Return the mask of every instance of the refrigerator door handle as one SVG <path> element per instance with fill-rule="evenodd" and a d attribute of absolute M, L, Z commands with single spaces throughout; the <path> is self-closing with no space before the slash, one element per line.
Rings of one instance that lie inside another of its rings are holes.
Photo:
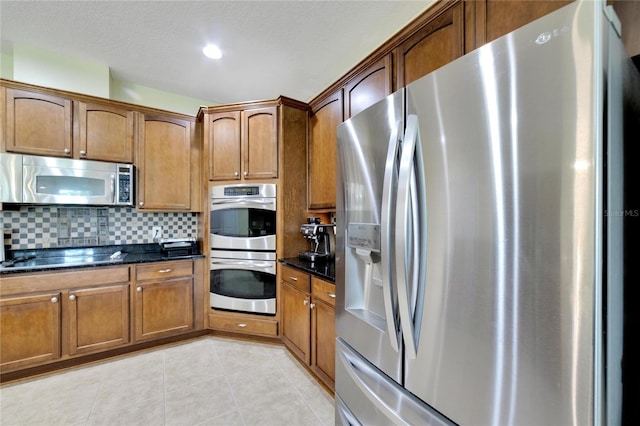
<path fill-rule="evenodd" d="M 416 288 L 420 277 L 415 268 L 420 268 L 417 248 L 413 250 L 414 259 L 407 259 L 406 239 L 411 238 L 410 244 L 419 244 L 420 235 L 418 229 L 419 224 L 414 220 L 412 224 L 413 236 L 406 236 L 409 228 L 409 212 L 415 219 L 418 201 L 415 186 L 416 174 L 414 167 L 414 157 L 419 148 L 418 120 L 416 115 L 408 115 L 400 162 L 400 169 L 398 179 L 398 188 L 395 223 L 395 272 L 398 291 L 398 300 L 400 319 L 406 352 L 409 359 L 415 359 L 417 355 L 417 340 L 415 336 L 414 323 L 411 313 L 410 298 L 415 299 L 416 295 L 410 292 L 410 284 L 416 282 L 412 288 Z"/>
<path fill-rule="evenodd" d="M 397 313 L 397 303 L 394 299 L 393 284 L 394 283 L 391 257 L 395 250 L 392 246 L 391 229 L 391 225 L 393 222 L 393 211 L 392 207 L 395 203 L 394 191 L 398 184 L 398 163 L 397 159 L 400 147 L 400 138 L 399 134 L 402 123 L 398 121 L 392 131 L 390 137 L 386 159 L 382 199 L 381 218 L 381 253 L 382 283 L 384 306 L 387 328 L 390 340 L 391 347 L 399 353 L 400 329 L 399 319 Z"/>

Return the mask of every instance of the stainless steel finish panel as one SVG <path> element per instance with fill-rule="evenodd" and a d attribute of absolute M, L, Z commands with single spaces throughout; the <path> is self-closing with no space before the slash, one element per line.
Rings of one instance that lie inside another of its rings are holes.
<path fill-rule="evenodd" d="M 342 341 L 338 339 L 336 343 L 336 387 L 342 390 L 336 398 L 336 424 L 356 424 L 348 420 L 354 416 L 362 425 L 401 425 L 444 426 L 453 425 L 446 418 L 408 392 L 381 372 Z"/>
<path fill-rule="evenodd" d="M 256 195 L 242 196 L 242 198 L 276 198 L 276 184 L 236 184 L 234 185 L 218 185 L 210 187 L 210 197 L 213 199 L 236 198 L 239 196 L 231 196 L 224 193 L 225 188 L 238 188 L 257 187 L 260 194 Z"/>
<path fill-rule="evenodd" d="M 603 90 L 594 32 L 601 24 L 596 2 L 576 2 L 474 51 L 407 87 L 407 114 L 418 116 L 426 177 L 427 249 L 424 308 L 415 360 L 407 358 L 405 384 L 408 390 L 458 424 L 558 424 L 587 425 L 601 422 L 593 416 L 602 398 L 595 386 L 595 312 L 599 310 L 600 278 L 598 260 L 600 249 L 598 200 L 601 196 L 599 159 L 601 115 L 598 99 Z"/>
<path fill-rule="evenodd" d="M 22 203 L 22 183 L 23 185 L 22 168 L 23 156 L 19 154 L 0 153 L 0 202 L 13 203 Z"/>
<path fill-rule="evenodd" d="M 238 208 L 253 208 L 274 211 L 276 210 L 276 198 L 217 198 L 211 200 L 210 207 L 211 211 Z"/>
<path fill-rule="evenodd" d="M 70 159 L 54 157 L 23 155 L 23 166 L 29 166 L 58 169 L 88 170 L 98 172 L 106 172 L 115 173 L 114 163 L 95 161 Z"/>
<path fill-rule="evenodd" d="M 260 272 L 266 273 L 272 275 L 276 275 L 276 261 L 245 260 L 217 258 L 210 258 L 210 270 L 236 269 Z"/>
<path fill-rule="evenodd" d="M 214 234 L 210 234 L 210 244 L 211 248 L 246 250 L 255 250 L 276 251 L 276 239 L 275 235 L 270 235 L 258 237 L 247 237 L 243 238 L 222 236 Z"/>
<path fill-rule="evenodd" d="M 216 308 L 227 309 L 236 311 L 251 312 L 267 314 L 276 314 L 276 298 L 266 299 L 242 299 L 225 296 L 213 293 L 210 293 L 210 306 Z"/>
<path fill-rule="evenodd" d="M 382 228 L 387 225 L 384 214 L 391 208 L 383 202 L 389 142 L 403 132 L 403 92 L 398 92 L 377 103 L 361 113 L 338 126 L 338 157 L 336 231 L 336 333 L 387 375 L 397 381 L 401 381 L 402 356 L 399 350 L 399 332 L 394 291 L 389 276 L 383 273 L 383 263 L 390 254 L 388 248 L 382 247 Z M 335 392 L 341 396 L 343 391 L 337 383 Z M 390 166 L 391 173 L 395 173 L 395 168 Z M 390 156 L 395 159 L 395 152 Z M 355 233 L 352 238 L 350 230 Z"/>

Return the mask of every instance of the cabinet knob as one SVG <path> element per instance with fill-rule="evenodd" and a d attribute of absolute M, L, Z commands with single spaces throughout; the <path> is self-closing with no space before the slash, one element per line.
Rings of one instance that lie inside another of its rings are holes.
<path fill-rule="evenodd" d="M 238 172 L 234 172 L 234 176 L 237 176 L 235 177 L 239 176 L 239 173 Z"/>
<path fill-rule="evenodd" d="M 137 292 L 142 292 L 142 287 L 140 286 L 139 285 L 136 289 Z"/>
<path fill-rule="evenodd" d="M 86 156 L 86 151 L 82 150 L 79 152 L 81 154 L 79 155 Z"/>
<path fill-rule="evenodd" d="M 72 294 L 72 295 L 69 296 L 69 300 L 74 301 L 76 298 L 76 296 Z"/>
<path fill-rule="evenodd" d="M 58 298 L 56 297 L 52 297 L 51 300 L 52 303 L 56 303 L 58 302 Z"/>
<path fill-rule="evenodd" d="M 313 303 L 310 304 L 310 309 L 314 309 L 315 308 L 315 304 Z"/>
<path fill-rule="evenodd" d="M 244 176 L 248 176 L 248 172 L 246 171 L 242 174 L 244 174 Z"/>
<path fill-rule="evenodd" d="M 309 304 L 309 302 L 306 298 L 303 302 L 304 307 L 305 306 Z"/>
<path fill-rule="evenodd" d="M 140 201 L 139 204 L 139 206 L 142 206 L 140 207 L 144 206 L 144 202 L 142 201 Z"/>
<path fill-rule="evenodd" d="M 247 324 L 243 323 L 238 323 L 237 326 L 243 328 L 247 326 Z"/>
<path fill-rule="evenodd" d="M 67 148 L 66 148 L 62 151 L 66 154 L 69 154 L 70 152 L 71 151 Z"/>

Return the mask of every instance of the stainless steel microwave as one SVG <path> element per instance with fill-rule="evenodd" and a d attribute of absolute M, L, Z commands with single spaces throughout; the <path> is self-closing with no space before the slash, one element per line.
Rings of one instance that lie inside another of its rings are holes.
<path fill-rule="evenodd" d="M 2 187 L 11 189 L 12 199 L 3 202 L 15 202 L 27 204 L 64 204 L 97 205 L 113 205 L 132 206 L 134 190 L 134 166 L 130 164 L 125 164 L 24 155 L 18 156 L 22 158 L 22 167 L 16 167 L 21 162 L 16 159 L 16 155 L 6 154 L 0 156 L 13 156 L 13 173 L 2 173 Z M 20 181 L 22 187 L 20 191 Z"/>

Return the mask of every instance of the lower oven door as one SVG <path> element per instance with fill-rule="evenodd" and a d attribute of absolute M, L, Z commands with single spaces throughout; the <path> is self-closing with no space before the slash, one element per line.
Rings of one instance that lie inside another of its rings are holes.
<path fill-rule="evenodd" d="M 210 304 L 212 308 L 253 313 L 275 315 L 276 311 L 276 260 L 245 260 L 211 257 L 210 278 Z"/>

